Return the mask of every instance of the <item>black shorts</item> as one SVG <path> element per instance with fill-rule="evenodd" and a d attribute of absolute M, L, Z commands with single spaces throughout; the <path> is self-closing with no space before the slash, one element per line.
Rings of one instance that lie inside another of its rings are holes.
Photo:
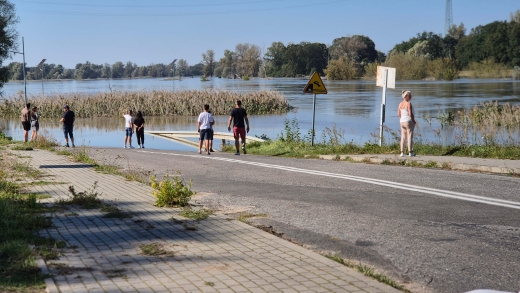
<path fill-rule="evenodd" d="M 200 129 L 200 135 L 199 140 L 209 140 L 211 129 Z"/>
<path fill-rule="evenodd" d="M 24 131 L 29 131 L 31 128 L 31 124 L 30 122 L 26 122 L 22 121 L 22 124 Z"/>

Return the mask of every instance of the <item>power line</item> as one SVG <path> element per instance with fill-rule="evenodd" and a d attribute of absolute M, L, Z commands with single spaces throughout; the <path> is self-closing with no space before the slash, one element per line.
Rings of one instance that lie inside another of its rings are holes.
<path fill-rule="evenodd" d="M 175 16 L 187 16 L 204 15 L 227 14 L 243 13 L 260 12 L 270 11 L 291 9 L 307 7 L 318 6 L 322 6 L 327 4 L 331 4 L 350 1 L 351 0 L 335 0 L 337 1 L 332 1 L 308 4 L 304 5 L 299 4 L 290 6 L 280 7 L 259 8 L 229 11 L 219 11 L 197 12 L 189 12 L 167 13 L 146 13 L 141 11 L 138 13 L 122 13 L 100 12 L 59 11 L 54 10 L 44 10 L 22 9 L 19 10 L 22 11 L 41 14 L 68 15 L 76 15 L 99 16 L 155 16 L 159 17 L 164 16 L 168 17 Z"/>
<path fill-rule="evenodd" d="M 23 0 L 18 0 L 18 2 L 49 5 L 69 6 L 88 7 L 100 7 L 107 8 L 111 7 L 116 8 L 169 8 L 192 7 L 197 7 L 220 6 L 231 6 L 253 4 L 261 4 L 265 3 L 274 2 L 293 1 L 291 0 L 273 0 L 253 1 L 233 2 L 223 3 L 201 4 L 186 4 L 164 5 L 129 5 L 99 4 L 89 4 L 62 2 L 43 1 Z"/>

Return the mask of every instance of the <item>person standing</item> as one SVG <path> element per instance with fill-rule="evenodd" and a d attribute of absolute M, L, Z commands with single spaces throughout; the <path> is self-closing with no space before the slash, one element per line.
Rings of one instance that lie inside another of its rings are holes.
<path fill-rule="evenodd" d="M 128 148 L 133 148 L 131 139 L 132 137 L 134 125 L 134 120 L 132 116 L 132 110 L 128 110 L 126 114 L 123 111 L 123 116 L 125 120 L 125 131 L 124 148 L 127 148 L 127 141 L 129 145 Z"/>
<path fill-rule="evenodd" d="M 31 117 L 31 124 L 32 130 L 31 141 L 36 141 L 38 135 L 39 127 L 39 116 L 37 111 L 37 107 L 33 107 L 30 117 Z"/>
<path fill-rule="evenodd" d="M 240 155 L 239 148 L 240 144 L 239 143 L 239 136 L 242 141 L 242 150 L 244 154 L 247 154 L 246 147 L 246 135 L 249 131 L 249 123 L 247 115 L 246 110 L 241 107 L 241 101 L 237 100 L 235 104 L 235 108 L 231 111 L 229 120 L 228 121 L 228 131 L 231 131 L 231 122 L 233 122 L 233 133 L 235 141 L 236 152 L 235 155 Z"/>
<path fill-rule="evenodd" d="M 137 113 L 137 117 L 134 121 L 135 128 L 138 145 L 138 148 L 145 148 L 144 143 L 144 131 L 145 121 L 144 119 L 141 111 L 138 111 Z"/>
<path fill-rule="evenodd" d="M 62 117 L 60 120 L 61 123 L 63 123 L 63 129 L 66 143 L 65 147 L 69 147 L 68 137 L 70 137 L 71 143 L 72 143 L 72 147 L 75 147 L 73 133 L 73 129 L 75 118 L 75 113 L 71 110 L 70 109 L 69 105 L 65 105 L 63 108 L 64 112 Z"/>
<path fill-rule="evenodd" d="M 201 112 L 198 118 L 198 130 L 196 130 L 200 133 L 199 142 L 199 154 L 201 154 L 202 150 L 202 145 L 204 141 L 205 149 L 208 155 L 210 155 L 210 151 L 209 142 L 210 134 L 214 121 L 213 116 L 208 112 L 209 110 L 209 106 L 210 105 L 206 104 L 203 107 L 203 112 Z"/>
<path fill-rule="evenodd" d="M 213 148 L 212 150 L 213 142 L 214 131 L 213 127 L 214 123 L 213 125 L 212 123 L 211 128 L 209 132 L 209 138 L 208 136 L 209 144 L 209 150 L 210 152 L 214 152 Z M 211 111 L 208 110 L 207 112 L 211 114 Z"/>
<path fill-rule="evenodd" d="M 31 130 L 30 109 L 30 103 L 27 103 L 25 107 L 22 109 L 21 114 L 21 121 L 24 132 L 24 142 L 27 142 L 28 140 L 28 135 L 30 128 Z"/>
<path fill-rule="evenodd" d="M 403 157 L 404 155 L 404 149 L 406 140 L 408 145 L 409 156 L 415 156 L 413 149 L 413 134 L 416 123 L 413 111 L 412 105 L 409 101 L 412 99 L 412 95 L 410 91 L 403 90 L 402 93 L 403 101 L 399 104 L 398 109 L 398 117 L 400 118 L 401 134 L 400 150 L 401 152 L 400 156 Z"/>

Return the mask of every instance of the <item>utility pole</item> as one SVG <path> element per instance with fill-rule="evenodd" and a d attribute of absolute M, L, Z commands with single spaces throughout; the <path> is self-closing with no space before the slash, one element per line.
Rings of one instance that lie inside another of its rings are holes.
<path fill-rule="evenodd" d="M 174 82 L 175 68 L 175 64 L 177 60 L 178 59 L 173 59 L 175 60 L 171 63 L 172 67 L 172 80 L 173 90 L 174 88 Z"/>
<path fill-rule="evenodd" d="M 452 1 L 452 0 L 446 0 L 445 17 L 445 35 L 446 37 L 449 33 L 449 29 L 452 27 L 453 21 Z"/>
<path fill-rule="evenodd" d="M 46 59 L 44 59 L 36 66 L 39 67 L 42 73 L 41 78 L 42 76 L 42 97 L 44 94 L 44 71 L 43 64 L 45 63 Z"/>
<path fill-rule="evenodd" d="M 18 54 L 22 54 L 23 56 L 23 68 L 24 86 L 24 99 L 25 103 L 24 108 L 26 104 L 27 106 L 27 102 L 26 85 L 26 77 L 25 60 L 24 43 L 24 39 L 22 36 L 22 52 L 18 52 L 12 51 L 13 53 Z"/>

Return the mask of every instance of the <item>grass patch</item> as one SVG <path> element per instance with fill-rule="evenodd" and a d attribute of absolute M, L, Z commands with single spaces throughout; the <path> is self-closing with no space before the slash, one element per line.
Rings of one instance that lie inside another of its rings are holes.
<path fill-rule="evenodd" d="M 203 209 L 195 210 L 189 207 L 185 207 L 180 213 L 180 215 L 186 218 L 187 218 L 199 221 L 199 220 L 203 220 L 207 219 L 210 215 L 214 213 L 214 211 L 209 209 Z"/>
<path fill-rule="evenodd" d="M 103 207 L 103 202 L 98 196 L 100 195 L 95 190 L 97 187 L 97 180 L 94 184 L 93 188 L 87 191 L 83 192 L 76 192 L 74 186 L 69 186 L 69 191 L 72 195 L 66 199 L 59 199 L 55 204 L 63 206 L 68 205 L 76 205 L 82 208 L 87 209 L 92 209 L 99 208 Z"/>
<path fill-rule="evenodd" d="M 26 143 L 22 144 L 16 144 L 15 146 L 11 147 L 11 150 L 22 151 L 30 151 L 34 150 L 33 147 Z"/>
<path fill-rule="evenodd" d="M 247 224 L 250 224 L 250 219 L 253 218 L 268 217 L 268 215 L 266 214 L 254 214 L 246 212 L 242 212 L 237 215 L 237 220 Z"/>
<path fill-rule="evenodd" d="M 172 257 L 174 256 L 174 252 L 170 250 L 166 250 L 165 247 L 167 247 L 163 244 L 157 243 L 151 243 L 149 244 L 145 244 L 140 246 L 141 251 L 143 255 L 156 256 L 168 256 Z"/>
<path fill-rule="evenodd" d="M 311 144 L 312 134 L 310 130 L 305 136 L 301 133 L 299 125 L 295 119 L 285 121 L 285 126 L 277 139 L 273 140 L 268 139 L 263 142 L 254 142 L 248 143 L 247 148 L 249 154 L 303 158 L 316 158 L 322 155 L 334 155 L 343 154 L 347 155 L 364 154 L 391 154 L 400 155 L 399 134 L 387 128 L 385 130 L 387 139 L 383 145 L 368 142 L 362 145 L 351 142 L 345 142 L 343 131 L 334 127 L 325 129 L 319 139 L 315 139 L 315 145 Z M 471 157 L 482 158 L 511 159 L 515 160 L 520 159 L 520 149 L 514 137 L 502 138 L 498 135 L 486 134 L 482 140 L 474 143 L 469 143 L 467 137 L 459 138 L 459 143 L 450 145 L 444 145 L 440 143 L 416 141 L 414 143 L 414 153 L 422 155 Z M 464 117 L 471 116 L 473 120 L 484 119 L 484 121 L 476 122 L 485 125 L 520 125 L 519 111 L 516 107 L 487 104 L 468 114 L 462 114 L 460 119 L 465 121 L 469 119 Z M 499 113 L 512 113 L 507 115 L 508 119 L 497 122 L 499 114 L 489 115 L 479 114 L 488 112 Z M 234 145 L 225 145 L 221 151 L 235 152 Z M 468 129 L 463 127 L 462 122 L 457 125 L 461 133 L 466 133 Z M 482 130 L 474 128 L 473 132 Z M 441 113 L 438 119 L 443 119 Z"/>
<path fill-rule="evenodd" d="M 116 206 L 105 204 L 101 207 L 101 208 L 100 212 L 107 213 L 103 215 L 103 218 L 116 218 L 120 219 L 127 218 L 131 218 L 132 214 L 128 212 L 125 212 L 120 209 Z"/>
<path fill-rule="evenodd" d="M 376 273 L 374 268 L 365 265 L 359 264 L 361 263 L 356 264 L 350 261 L 346 260 L 339 254 L 335 254 L 333 255 L 329 254 L 324 256 L 328 258 L 348 267 L 355 269 L 361 273 L 365 275 L 375 279 L 382 283 L 386 284 L 401 291 L 408 293 L 412 293 L 410 291 L 387 276 L 381 273 Z"/>
<path fill-rule="evenodd" d="M 45 181 L 41 180 L 39 181 L 35 181 L 27 183 L 26 184 L 26 185 L 35 186 L 54 185 L 52 184 L 68 184 L 65 182 L 61 182 Z"/>

